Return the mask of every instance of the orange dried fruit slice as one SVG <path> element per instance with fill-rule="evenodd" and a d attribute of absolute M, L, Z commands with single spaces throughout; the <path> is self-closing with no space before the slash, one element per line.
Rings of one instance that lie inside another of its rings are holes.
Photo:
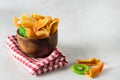
<path fill-rule="evenodd" d="M 19 25 L 19 19 L 15 17 L 13 19 L 13 24 L 18 27 L 22 26 L 21 25 L 20 23 Z"/>
<path fill-rule="evenodd" d="M 26 29 L 26 34 L 27 38 L 32 39 L 37 39 L 38 38 L 36 34 L 34 33 L 32 29 L 28 28 L 24 28 Z"/>
<path fill-rule="evenodd" d="M 55 18 L 51 24 L 50 25 L 50 34 L 52 34 L 56 32 L 58 28 L 59 18 Z"/>
<path fill-rule="evenodd" d="M 47 16 L 43 19 L 39 19 L 41 20 L 36 21 L 34 27 L 33 27 L 35 32 L 39 31 L 39 30 L 47 25 L 52 19 L 50 16 Z"/>
<path fill-rule="evenodd" d="M 87 75 L 91 78 L 93 78 L 99 75 L 102 71 L 104 66 L 104 62 L 103 62 L 98 65 L 92 68 L 87 72 L 86 71 L 86 75 Z"/>
<path fill-rule="evenodd" d="M 41 30 L 36 32 L 35 34 L 41 39 L 49 36 L 49 33 L 46 29 L 42 28 Z"/>
<path fill-rule="evenodd" d="M 42 19 L 46 18 L 45 17 L 41 15 L 33 13 L 31 17 L 32 17 L 37 20 Z"/>
<path fill-rule="evenodd" d="M 35 19 L 25 14 L 21 14 L 20 17 L 21 25 L 26 28 L 33 28 L 35 20 Z"/>
<path fill-rule="evenodd" d="M 84 60 L 78 59 L 76 60 L 78 64 L 85 64 L 89 66 L 94 66 L 99 64 L 100 62 L 100 60 L 95 58 L 92 58 Z"/>

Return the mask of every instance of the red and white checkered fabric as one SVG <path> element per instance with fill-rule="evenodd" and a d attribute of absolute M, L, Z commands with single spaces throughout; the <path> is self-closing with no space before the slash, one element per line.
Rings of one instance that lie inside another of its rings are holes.
<path fill-rule="evenodd" d="M 33 75 L 37 75 L 45 73 L 59 68 L 64 66 L 68 64 L 67 60 L 66 62 L 66 57 L 57 49 L 54 50 L 48 57 L 44 58 L 32 58 L 28 57 L 21 52 L 18 46 L 17 40 L 15 35 L 11 35 L 10 37 L 9 35 L 6 41 L 6 45 L 9 49 L 14 57 L 15 58 L 21 63 L 22 63 L 25 68 Z"/>

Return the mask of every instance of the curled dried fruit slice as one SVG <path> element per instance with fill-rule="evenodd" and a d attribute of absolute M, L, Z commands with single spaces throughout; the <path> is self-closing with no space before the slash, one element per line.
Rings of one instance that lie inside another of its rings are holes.
<path fill-rule="evenodd" d="M 52 34 L 56 32 L 58 28 L 59 18 L 55 18 L 51 24 L 50 25 L 50 34 Z"/>
<path fill-rule="evenodd" d="M 87 65 L 83 64 L 74 64 L 74 66 L 73 64 L 71 68 L 73 72 L 77 74 L 84 75 L 89 69 L 89 67 Z"/>
<path fill-rule="evenodd" d="M 99 64 L 100 62 L 100 60 L 95 58 L 91 58 L 89 59 L 83 60 L 77 59 L 79 60 L 76 60 L 78 64 L 85 64 L 89 66 L 94 66 Z"/>
<path fill-rule="evenodd" d="M 20 25 L 22 24 L 17 23 L 19 22 L 19 19 L 15 17 L 14 16 L 13 21 L 14 25 L 18 27 L 22 26 Z"/>
<path fill-rule="evenodd" d="M 28 20 L 23 20 L 25 21 L 21 21 L 21 25 L 26 28 L 32 28 L 34 26 L 34 22 L 32 22 Z"/>
<path fill-rule="evenodd" d="M 35 34 L 42 39 L 43 38 L 50 36 L 49 35 L 49 33 L 46 29 L 42 28 L 41 30 L 36 32 Z"/>
<path fill-rule="evenodd" d="M 36 19 L 30 16 L 25 14 L 21 14 L 20 16 L 20 20 L 23 21 L 28 20 L 32 22 L 34 22 Z"/>
<path fill-rule="evenodd" d="M 39 19 L 41 20 L 36 21 L 34 27 L 33 27 L 35 32 L 39 31 L 39 30 L 47 25 L 52 19 L 50 16 L 47 16 L 43 19 Z"/>
<path fill-rule="evenodd" d="M 104 65 L 104 62 L 103 62 L 98 65 L 92 68 L 87 72 L 86 71 L 86 75 L 87 75 L 92 78 L 93 78 L 100 74 L 103 69 Z"/>
<path fill-rule="evenodd" d="M 43 19 L 44 19 L 44 16 L 37 14 L 33 13 L 31 17 L 35 18 L 36 20 Z"/>
<path fill-rule="evenodd" d="M 38 39 L 37 35 L 33 32 L 33 30 L 29 28 L 25 28 L 26 30 L 26 34 L 27 38 L 34 39 Z"/>

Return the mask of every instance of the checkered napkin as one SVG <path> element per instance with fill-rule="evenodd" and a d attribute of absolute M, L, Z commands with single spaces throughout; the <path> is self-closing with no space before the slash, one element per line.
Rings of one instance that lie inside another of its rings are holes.
<path fill-rule="evenodd" d="M 28 57 L 21 52 L 18 46 L 17 40 L 15 35 L 11 35 L 10 37 L 9 35 L 6 41 L 6 45 L 9 49 L 14 57 L 15 58 L 21 63 L 22 63 L 25 68 L 33 75 L 37 75 L 45 73 L 59 68 L 64 66 L 68 64 L 67 60 L 66 62 L 66 57 L 57 49 L 54 50 L 48 57 L 44 58 L 32 58 Z"/>

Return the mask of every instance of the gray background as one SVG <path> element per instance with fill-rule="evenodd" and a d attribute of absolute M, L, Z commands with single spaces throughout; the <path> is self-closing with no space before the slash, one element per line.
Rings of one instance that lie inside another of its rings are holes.
<path fill-rule="evenodd" d="M 103 72 L 97 77 L 94 80 L 119 80 L 120 78 L 119 73 L 120 75 L 120 63 L 119 65 L 120 57 L 120 1 L 118 0 L 0 0 L 0 37 L 1 35 L 0 42 L 0 80 L 81 80 L 92 80 L 86 76 L 77 75 L 73 73 L 70 69 L 70 68 L 73 63 L 77 63 L 74 61 L 79 58 L 80 59 L 86 59 L 94 57 L 99 58 L 100 60 L 105 62 L 105 66 Z M 9 35 L 16 34 L 16 32 L 17 28 L 13 25 L 12 20 L 14 16 L 18 17 L 22 13 L 30 14 L 34 13 L 38 13 L 44 15 L 49 15 L 53 17 L 58 17 L 60 18 L 59 29 L 59 36 L 58 47 L 64 55 L 66 55 L 68 62 L 69 60 L 69 65 L 65 67 L 58 70 L 53 71 L 49 73 L 38 76 L 31 76 L 24 67 L 11 56 L 10 51 L 6 48 L 5 43 L 6 37 Z"/>

